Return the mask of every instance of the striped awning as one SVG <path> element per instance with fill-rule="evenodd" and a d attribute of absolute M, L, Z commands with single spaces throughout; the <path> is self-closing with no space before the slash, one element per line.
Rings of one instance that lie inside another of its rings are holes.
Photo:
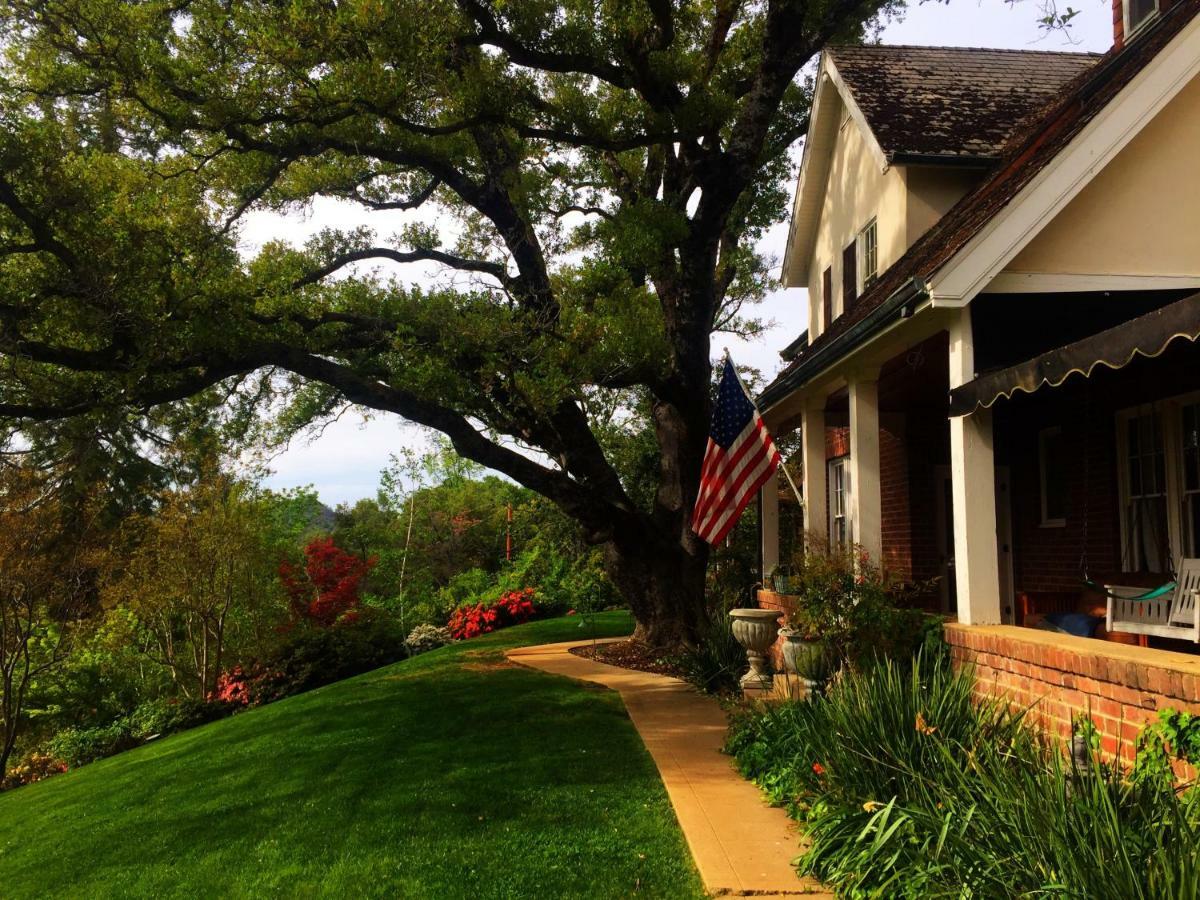
<path fill-rule="evenodd" d="M 1114 370 L 1121 369 L 1139 356 L 1151 358 L 1160 355 L 1176 340 L 1200 340 L 1200 294 L 1195 294 L 1091 336 L 1044 353 L 1034 358 L 977 378 L 950 391 L 950 416 L 968 415 L 981 408 L 988 408 L 1001 398 L 1009 398 L 1019 391 L 1032 393 L 1045 386 L 1057 387 L 1074 374 L 1089 376 L 1096 367 L 1102 365 Z"/>

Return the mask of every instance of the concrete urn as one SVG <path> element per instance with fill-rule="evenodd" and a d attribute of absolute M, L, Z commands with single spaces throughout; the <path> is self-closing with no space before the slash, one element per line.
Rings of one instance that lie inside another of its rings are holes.
<path fill-rule="evenodd" d="M 803 632 L 789 628 L 782 628 L 779 635 L 784 639 L 782 651 L 785 666 L 789 673 L 798 676 L 809 694 L 819 688 L 828 676 L 828 654 L 823 644 L 819 641 L 806 640 Z"/>
<path fill-rule="evenodd" d="M 772 685 L 768 654 L 778 635 L 781 610 L 740 608 L 729 611 L 733 635 L 747 651 L 750 667 L 740 680 L 742 688 L 759 688 L 770 689 Z"/>

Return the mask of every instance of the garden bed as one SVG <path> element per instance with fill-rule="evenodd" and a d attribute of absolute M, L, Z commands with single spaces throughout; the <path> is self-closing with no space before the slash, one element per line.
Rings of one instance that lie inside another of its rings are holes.
<path fill-rule="evenodd" d="M 651 650 L 641 643 L 632 641 L 623 641 L 611 643 L 595 644 L 573 648 L 568 652 L 601 663 L 623 668 L 680 678 L 684 678 L 684 672 L 678 663 Z"/>

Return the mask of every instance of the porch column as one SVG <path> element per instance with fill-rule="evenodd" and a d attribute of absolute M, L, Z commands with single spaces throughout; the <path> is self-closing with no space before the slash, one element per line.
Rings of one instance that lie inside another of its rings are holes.
<path fill-rule="evenodd" d="M 827 486 L 824 397 L 820 401 L 805 407 L 802 413 L 802 446 L 804 517 L 805 531 L 828 537 Z"/>
<path fill-rule="evenodd" d="M 760 574 L 766 588 L 766 579 L 779 562 L 779 511 L 778 472 L 769 477 L 760 490 L 761 551 L 762 569 Z"/>
<path fill-rule="evenodd" d="M 969 415 L 950 418 L 950 439 L 955 571 L 959 622 L 966 624 L 996 624 L 1001 622 L 1001 608 L 995 488 L 995 470 L 991 411 L 980 409 Z M 949 328 L 949 380 L 952 389 L 974 379 L 973 339 L 970 312 L 969 307 L 960 310 Z"/>
<path fill-rule="evenodd" d="M 851 519 L 854 539 L 877 565 L 882 565 L 882 516 L 881 507 L 878 384 L 874 377 L 856 377 L 849 383 L 850 477 Z"/>

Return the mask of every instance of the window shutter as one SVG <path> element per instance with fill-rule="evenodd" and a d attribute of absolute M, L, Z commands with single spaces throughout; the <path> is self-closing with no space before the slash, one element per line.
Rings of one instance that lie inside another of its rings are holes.
<path fill-rule="evenodd" d="M 852 241 L 845 249 L 843 253 L 843 302 L 842 313 L 848 312 L 853 306 L 857 298 L 857 280 L 858 276 L 857 265 L 856 241 Z"/>
<path fill-rule="evenodd" d="M 832 322 L 833 316 L 832 275 L 832 270 L 830 266 L 824 270 L 822 282 L 822 306 L 824 318 L 823 327 L 827 329 Z"/>

